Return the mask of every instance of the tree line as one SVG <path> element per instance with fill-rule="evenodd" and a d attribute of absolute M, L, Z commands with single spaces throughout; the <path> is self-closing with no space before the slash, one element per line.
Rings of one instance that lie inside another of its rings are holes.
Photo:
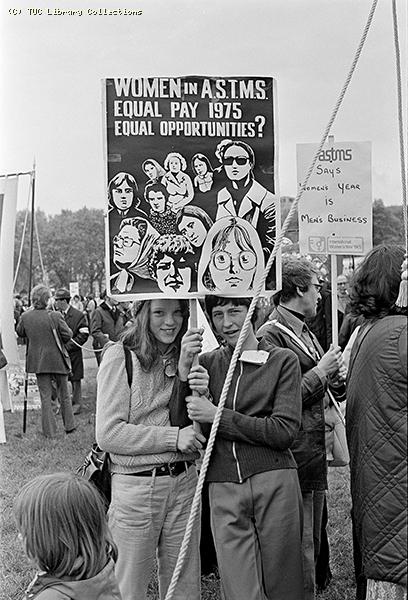
<path fill-rule="evenodd" d="M 65 210 L 56 215 L 47 215 L 41 210 L 36 211 L 35 220 L 41 254 L 34 234 L 32 286 L 45 280 L 50 287 L 68 287 L 70 282 L 79 281 L 80 294 L 84 295 L 97 289 L 101 290 L 105 288 L 105 265 L 104 261 L 105 251 L 104 213 L 102 209 L 89 209 L 85 207 L 77 211 Z M 380 199 L 373 202 L 373 245 L 384 243 L 404 243 L 404 237 L 402 213 L 402 206 L 386 206 Z M 29 275 L 31 215 L 28 215 L 22 253 L 14 291 L 26 293 L 28 289 Z M 16 270 L 26 216 L 25 211 L 17 212 L 14 254 L 14 264 Z M 298 242 L 298 221 L 296 214 L 286 235 L 296 246 Z M 293 198 L 286 198 L 282 210 L 282 224 L 289 210 Z M 44 278 L 42 264 L 46 275 Z"/>
<path fill-rule="evenodd" d="M 85 207 L 77 211 L 65 210 L 56 215 L 47 215 L 41 210 L 36 210 L 34 223 L 38 232 L 39 248 L 34 234 L 32 286 L 45 280 L 50 287 L 69 287 L 69 283 L 78 281 L 80 293 L 84 295 L 96 289 L 104 289 L 105 268 L 104 261 L 105 247 L 104 218 L 102 209 L 89 209 Z M 14 290 L 16 292 L 27 292 L 29 279 L 30 243 L 31 213 L 27 222 L 20 264 Z M 14 265 L 16 270 L 26 215 L 26 211 L 18 211 L 16 218 L 16 225 L 14 255 Z M 41 261 L 46 275 L 44 278 Z"/>

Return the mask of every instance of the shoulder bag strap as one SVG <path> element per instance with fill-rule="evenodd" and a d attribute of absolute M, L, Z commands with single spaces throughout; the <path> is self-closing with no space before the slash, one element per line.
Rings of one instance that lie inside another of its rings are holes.
<path fill-rule="evenodd" d="M 317 361 L 316 360 L 302 340 L 290 329 L 276 320 L 272 320 L 271 322 L 278 328 L 285 332 L 303 351 L 305 353 L 310 357 L 312 358 L 315 363 Z"/>
<path fill-rule="evenodd" d="M 53 335 L 57 346 L 64 360 L 65 364 L 67 368 L 71 369 L 71 365 L 68 352 L 65 347 L 62 343 L 57 331 L 50 312 L 47 312 L 49 319 Z"/>

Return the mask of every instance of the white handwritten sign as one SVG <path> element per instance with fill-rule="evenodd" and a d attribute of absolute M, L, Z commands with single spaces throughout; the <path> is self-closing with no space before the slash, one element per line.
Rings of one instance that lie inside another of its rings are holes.
<path fill-rule="evenodd" d="M 299 203 L 299 238 L 300 250 L 302 254 L 364 255 L 372 248 L 372 202 L 371 179 L 371 142 L 343 142 L 325 145 L 318 157 L 316 164 Z M 297 164 L 298 186 L 302 186 L 318 147 L 318 144 L 297 144 Z"/>

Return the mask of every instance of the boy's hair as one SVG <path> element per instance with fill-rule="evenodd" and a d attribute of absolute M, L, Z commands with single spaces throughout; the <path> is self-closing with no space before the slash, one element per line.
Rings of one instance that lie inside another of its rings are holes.
<path fill-rule="evenodd" d="M 26 484 L 19 492 L 14 503 L 14 516 L 28 557 L 36 562 L 39 568 L 58 578 L 67 577 L 73 580 L 89 579 L 102 570 L 110 556 L 116 561 L 117 551 L 108 528 L 102 499 L 97 490 L 87 481 L 72 473 L 62 472 L 37 477 Z"/>
<path fill-rule="evenodd" d="M 212 310 L 217 306 L 224 306 L 230 303 L 234 306 L 245 306 L 248 310 L 251 303 L 252 298 L 244 297 L 237 298 L 231 297 L 224 297 L 212 295 L 205 295 L 205 306 L 206 312 L 209 318 L 212 328 L 214 328 L 214 325 L 212 317 Z M 256 307 L 251 317 L 251 322 L 254 327 L 258 316 L 258 307 Z"/>

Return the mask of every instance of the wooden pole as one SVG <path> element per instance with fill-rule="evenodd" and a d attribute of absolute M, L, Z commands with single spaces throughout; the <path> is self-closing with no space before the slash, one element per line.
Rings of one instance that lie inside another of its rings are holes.
<path fill-rule="evenodd" d="M 338 307 L 337 284 L 337 255 L 331 255 L 331 279 L 332 309 L 332 342 L 334 346 L 338 346 Z"/>
<path fill-rule="evenodd" d="M 198 300 L 196 299 L 189 299 L 190 317 L 190 326 L 194 328 L 198 326 L 197 306 Z M 201 425 L 197 422 L 193 421 L 193 425 L 194 429 L 197 433 L 201 433 Z M 195 355 L 193 362 L 193 367 L 199 363 L 198 355 Z M 191 395 L 197 396 L 199 394 L 194 390 Z"/>
<path fill-rule="evenodd" d="M 35 163 L 34 161 L 32 176 L 32 181 L 31 212 L 30 240 L 29 265 L 29 272 L 28 295 L 28 302 L 31 306 L 31 297 L 32 281 L 33 259 L 33 252 L 34 230 L 34 223 L 35 189 Z"/>
<path fill-rule="evenodd" d="M 28 374 L 29 373 L 25 372 L 24 387 L 24 395 L 23 416 L 23 431 L 24 435 L 26 433 L 27 423 L 27 406 L 28 386 Z"/>
<path fill-rule="evenodd" d="M 31 216 L 30 239 L 29 277 L 28 290 L 28 302 L 31 306 L 32 273 L 33 265 L 33 251 L 34 229 L 34 218 L 35 196 L 35 162 L 34 160 L 32 175 L 32 186 L 31 193 L 32 191 L 31 202 Z M 27 422 L 27 406 L 28 384 L 28 373 L 25 371 L 24 390 L 23 420 L 23 433 L 26 434 Z"/>

